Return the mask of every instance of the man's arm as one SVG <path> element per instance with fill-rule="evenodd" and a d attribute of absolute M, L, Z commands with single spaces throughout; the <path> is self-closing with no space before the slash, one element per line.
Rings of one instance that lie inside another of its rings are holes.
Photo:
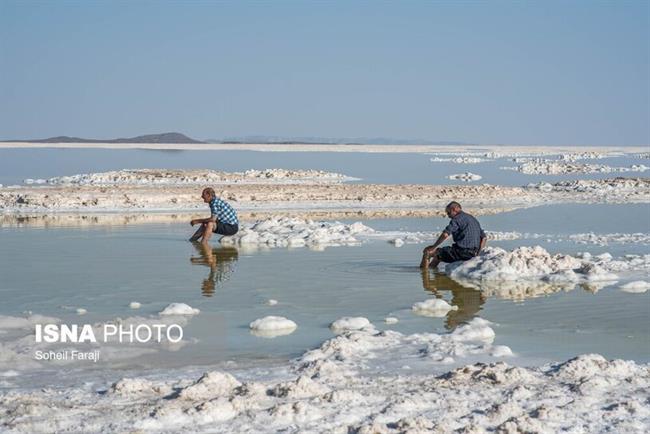
<path fill-rule="evenodd" d="M 215 215 L 210 215 L 212 216 L 208 218 L 198 219 L 194 219 L 190 221 L 191 226 L 194 226 L 196 224 L 202 224 L 206 223 L 211 222 L 211 221 L 216 223 L 217 219 Z"/>
<path fill-rule="evenodd" d="M 479 252 L 483 250 L 487 242 L 487 237 L 484 231 L 482 230 L 481 229 L 480 241 Z"/>

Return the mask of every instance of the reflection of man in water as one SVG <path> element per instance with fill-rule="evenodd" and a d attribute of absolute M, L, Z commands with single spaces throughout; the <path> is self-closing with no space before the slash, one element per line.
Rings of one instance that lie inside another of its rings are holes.
<path fill-rule="evenodd" d="M 217 283 L 227 280 L 234 269 L 234 264 L 238 259 L 238 252 L 236 248 L 232 247 L 220 247 L 212 249 L 210 246 L 204 243 L 193 243 L 200 256 L 190 258 L 192 264 L 199 265 L 204 265 L 210 268 L 209 276 L 202 282 L 202 294 L 207 297 L 213 296 Z"/>
<path fill-rule="evenodd" d="M 445 325 L 447 329 L 452 330 L 456 327 L 471 320 L 480 310 L 486 299 L 482 292 L 471 288 L 465 287 L 445 275 L 434 273 L 430 274 L 429 269 L 425 267 L 422 271 L 422 283 L 425 290 L 433 292 L 437 297 L 441 297 L 440 291 L 448 290 L 452 292 L 452 299 L 450 304 L 458 306 L 458 310 L 449 312 L 446 318 Z"/>
<path fill-rule="evenodd" d="M 479 223 L 473 216 L 462 211 L 461 205 L 457 202 L 450 202 L 445 209 L 447 215 L 451 220 L 449 224 L 443 231 L 435 243 L 431 246 L 426 247 L 423 252 L 420 268 L 425 268 L 429 266 L 436 268 L 440 262 L 444 262 L 449 263 L 459 261 L 466 261 L 476 256 L 484 247 L 486 243 L 486 236 Z M 451 246 L 437 248 L 451 235 L 454 242 Z"/>

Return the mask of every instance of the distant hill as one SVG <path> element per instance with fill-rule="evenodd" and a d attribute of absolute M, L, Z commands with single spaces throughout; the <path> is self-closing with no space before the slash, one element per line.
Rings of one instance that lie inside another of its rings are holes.
<path fill-rule="evenodd" d="M 172 144 L 198 144 L 205 143 L 188 137 L 183 134 L 174 132 L 168 133 L 144 135 L 130 138 L 123 138 L 103 140 L 79 138 L 78 137 L 60 136 L 44 139 L 30 140 L 11 140 L 14 142 L 50 143 L 149 143 Z"/>

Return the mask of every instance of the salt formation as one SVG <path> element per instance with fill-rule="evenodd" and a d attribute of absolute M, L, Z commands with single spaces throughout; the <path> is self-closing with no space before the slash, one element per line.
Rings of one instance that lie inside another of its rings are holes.
<path fill-rule="evenodd" d="M 493 160 L 479 157 L 463 156 L 458 157 L 445 157 L 447 158 L 436 157 L 430 158 L 430 162 L 450 162 L 460 164 L 476 164 L 485 162 Z"/>
<path fill-rule="evenodd" d="M 424 316 L 439 317 L 444 317 L 450 311 L 454 311 L 459 309 L 458 306 L 453 306 L 448 303 L 442 299 L 434 298 L 422 302 L 418 302 L 413 305 L 412 309 L 416 314 Z"/>
<path fill-rule="evenodd" d="M 132 309 L 139 309 L 141 307 L 141 303 L 134 301 L 130 303 L 129 306 Z"/>
<path fill-rule="evenodd" d="M 644 172 L 650 169 L 650 167 L 641 164 L 637 164 L 626 167 L 614 167 L 606 165 L 597 164 L 575 163 L 574 160 L 564 160 L 531 159 L 516 167 L 500 167 L 504 170 L 514 170 L 525 174 L 546 175 L 571 174 L 609 173 L 620 172 Z"/>
<path fill-rule="evenodd" d="M 620 289 L 623 291 L 633 293 L 644 293 L 650 289 L 650 282 L 642 281 L 632 281 L 621 286 Z"/>
<path fill-rule="evenodd" d="M 292 170 L 280 169 L 248 170 L 244 172 L 225 172 L 210 170 L 141 169 L 125 170 L 54 177 L 47 180 L 41 179 L 25 179 L 24 184 L 75 185 L 201 185 L 233 183 L 305 183 L 310 182 L 337 183 L 356 179 L 341 174 L 315 170 Z"/>
<path fill-rule="evenodd" d="M 170 303 L 164 310 L 159 313 L 159 315 L 195 315 L 200 313 L 200 310 L 192 307 L 184 303 Z"/>
<path fill-rule="evenodd" d="M 458 180 L 466 182 L 477 181 L 483 178 L 482 177 L 482 176 L 468 172 L 464 172 L 466 173 L 458 174 L 453 174 L 446 177 L 449 179 L 454 180 Z"/>
<path fill-rule="evenodd" d="M 447 334 L 424 333 L 407 335 L 392 331 L 363 330 L 346 332 L 331 339 L 285 366 L 230 372 L 210 370 L 202 375 L 175 370 L 167 377 L 130 377 L 115 381 L 104 393 L 86 385 L 29 390 L 5 389 L 0 392 L 0 430 L 34 434 L 52 432 L 52 427 L 69 432 L 147 431 L 184 432 L 356 432 L 361 433 L 434 432 L 645 432 L 650 422 L 650 366 L 622 360 L 609 361 L 596 354 L 581 355 L 565 362 L 534 368 L 520 367 L 497 361 L 493 357 L 511 357 L 512 351 L 507 347 L 493 344 L 495 337 L 488 321 L 477 318 Z M 412 369 L 405 370 L 406 360 Z"/>
<path fill-rule="evenodd" d="M 371 326 L 370 322 L 367 318 L 363 317 L 343 317 L 331 323 L 330 327 L 333 331 L 338 332 L 353 330 L 360 330 Z"/>
<path fill-rule="evenodd" d="M 395 317 L 386 317 L 384 320 L 385 323 L 388 324 L 395 324 L 399 322 L 399 319 Z"/>
<path fill-rule="evenodd" d="M 274 299 L 271 299 L 267 300 L 266 304 L 269 306 L 273 306 L 278 304 L 278 301 Z"/>
<path fill-rule="evenodd" d="M 370 233 L 374 230 L 358 222 L 349 225 L 338 222 L 316 222 L 312 220 L 306 220 L 295 218 L 284 217 L 280 218 L 271 218 L 251 224 L 245 224 L 238 233 L 232 236 L 222 237 L 220 241 L 222 245 L 287 247 L 350 245 L 359 244 L 359 240 L 355 238 L 355 235 Z"/>
<path fill-rule="evenodd" d="M 522 279 L 539 279 L 552 282 L 570 282 L 608 280 L 616 280 L 617 276 L 611 273 L 602 263 L 589 262 L 567 255 L 557 254 L 553 256 L 540 246 L 533 247 L 522 247 L 509 251 L 495 247 L 489 247 L 483 250 L 480 255 L 464 262 L 457 262 L 446 265 L 445 270 L 451 277 L 473 280 L 514 281 Z"/>
<path fill-rule="evenodd" d="M 258 336 L 271 338 L 273 337 L 291 334 L 297 327 L 296 323 L 284 317 L 278 316 L 266 316 L 266 317 L 258 319 L 250 323 L 249 327 L 252 333 Z"/>

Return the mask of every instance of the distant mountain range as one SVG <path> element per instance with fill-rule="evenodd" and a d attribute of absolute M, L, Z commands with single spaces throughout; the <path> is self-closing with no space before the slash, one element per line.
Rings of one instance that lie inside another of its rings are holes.
<path fill-rule="evenodd" d="M 80 138 L 76 137 L 62 136 L 53 137 L 45 139 L 29 140 L 13 140 L 13 142 L 49 143 L 149 143 L 172 144 L 199 144 L 204 142 L 190 138 L 183 134 L 174 132 L 168 133 L 144 135 L 130 138 L 121 138 L 104 140 Z"/>
<path fill-rule="evenodd" d="M 90 139 L 66 136 L 60 136 L 43 139 L 23 140 L 4 140 L 8 142 L 51 143 L 134 143 L 185 144 L 200 144 L 204 143 L 225 144 L 244 144 L 248 143 L 261 144 L 367 144 L 392 145 L 398 144 L 419 145 L 465 145 L 469 143 L 453 141 L 436 141 L 413 139 L 399 139 L 378 137 L 370 138 L 365 137 L 349 138 L 278 136 L 253 135 L 249 136 L 227 137 L 220 139 L 208 139 L 204 141 L 195 140 L 183 134 L 175 132 L 144 135 L 128 138 L 106 139 Z"/>

